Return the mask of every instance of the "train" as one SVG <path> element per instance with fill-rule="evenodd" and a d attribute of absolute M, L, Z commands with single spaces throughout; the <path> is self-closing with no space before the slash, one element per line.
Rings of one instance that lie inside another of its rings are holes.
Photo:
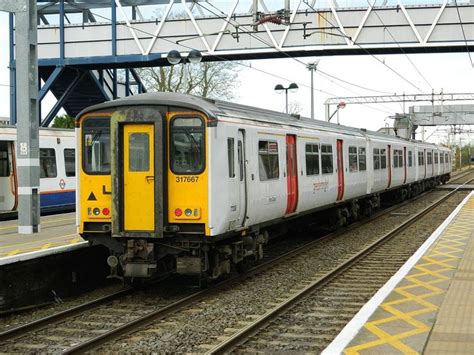
<path fill-rule="evenodd" d="M 40 149 L 39 154 L 40 176 L 40 205 L 42 213 L 55 213 L 75 210 L 76 174 L 75 148 L 76 146 L 75 131 L 70 129 L 40 128 L 39 133 Z M 11 216 L 16 211 L 18 203 L 18 184 L 16 155 L 17 149 L 17 136 L 16 127 L 8 125 L 0 125 L 0 216 Z"/>
<path fill-rule="evenodd" d="M 373 212 L 384 199 L 403 200 L 447 181 L 451 171 L 451 151 L 445 147 L 340 125 L 243 105 L 176 93 L 160 93 L 141 94 L 93 106 L 82 111 L 76 118 L 79 181 L 78 190 L 77 218 L 80 235 L 93 244 L 105 245 L 110 251 L 108 264 L 126 280 L 143 280 L 170 273 L 196 276 L 205 280 L 214 279 L 262 259 L 264 248 L 272 236 L 303 223 L 326 223 L 332 226 L 345 225 Z"/>

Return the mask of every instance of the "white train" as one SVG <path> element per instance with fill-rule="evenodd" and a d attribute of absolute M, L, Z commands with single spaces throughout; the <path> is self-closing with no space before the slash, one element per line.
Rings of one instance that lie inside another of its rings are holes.
<path fill-rule="evenodd" d="M 111 265 L 121 263 L 126 277 L 150 277 L 157 273 L 173 271 L 180 273 L 216 277 L 249 260 L 261 258 L 263 245 L 272 234 L 290 224 L 301 223 L 302 217 L 313 223 L 343 224 L 368 214 L 380 204 L 381 197 L 401 200 L 448 180 L 451 169 L 451 153 L 447 148 L 319 121 L 299 118 L 272 111 L 174 93 L 150 93 L 109 102 L 86 109 L 78 117 L 78 147 L 81 151 L 78 219 L 80 232 L 86 239 L 109 247 L 113 255 Z"/>
<path fill-rule="evenodd" d="M 40 204 L 42 212 L 48 211 L 75 210 L 75 190 L 76 186 L 75 175 L 75 130 L 55 129 L 39 129 L 40 141 Z M 16 158 L 17 150 L 17 133 L 15 127 L 2 125 L 0 129 L 0 214 L 16 211 L 18 202 L 18 191 Z"/>

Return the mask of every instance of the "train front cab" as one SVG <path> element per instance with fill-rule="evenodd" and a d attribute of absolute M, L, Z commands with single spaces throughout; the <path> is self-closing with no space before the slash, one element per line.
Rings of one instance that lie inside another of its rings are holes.
<path fill-rule="evenodd" d="M 210 234 L 208 226 L 208 171 L 206 163 L 206 133 L 207 117 L 197 112 L 179 110 L 168 112 L 158 107 L 139 108 L 120 108 L 107 113 L 89 114 L 80 119 L 81 143 L 80 233 L 88 240 L 105 245 L 118 256 L 110 259 L 110 264 L 121 263 L 125 277 L 149 277 L 158 272 L 163 272 L 181 267 L 185 269 L 191 267 L 187 264 L 202 260 L 199 255 L 201 248 L 191 251 L 193 243 L 200 246 Z M 178 258 L 183 249 L 196 253 L 198 258 Z M 165 254 L 173 257 L 162 258 Z"/>

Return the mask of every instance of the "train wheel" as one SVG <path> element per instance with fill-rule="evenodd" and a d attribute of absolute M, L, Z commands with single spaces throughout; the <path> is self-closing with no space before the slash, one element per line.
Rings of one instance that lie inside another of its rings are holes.
<path fill-rule="evenodd" d="M 239 273 L 244 273 L 248 271 L 254 264 L 254 261 L 250 258 L 246 257 L 248 258 L 245 258 L 240 262 L 236 265 L 236 268 Z"/>

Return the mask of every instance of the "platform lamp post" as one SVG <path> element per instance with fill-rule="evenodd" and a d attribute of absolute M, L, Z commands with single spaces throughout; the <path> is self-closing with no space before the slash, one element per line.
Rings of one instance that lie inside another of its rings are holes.
<path fill-rule="evenodd" d="M 288 113 L 288 91 L 292 92 L 293 93 L 297 91 L 299 87 L 298 86 L 296 83 L 291 83 L 287 88 L 283 87 L 283 85 L 279 84 L 276 85 L 274 89 L 278 94 L 285 92 L 285 99 L 286 105 L 285 103 L 286 110 L 287 115 Z"/>
<path fill-rule="evenodd" d="M 314 119 L 314 71 L 316 71 L 319 63 L 319 59 L 315 61 L 310 63 L 308 63 L 306 67 L 310 71 L 311 75 L 311 118 Z"/>
<path fill-rule="evenodd" d="M 186 58 L 182 56 L 179 51 L 175 50 L 171 50 L 167 55 L 167 61 L 172 65 L 178 65 L 181 61 L 183 65 L 184 75 L 184 82 L 186 86 L 185 89 L 185 94 L 190 89 L 187 76 L 186 63 L 188 62 L 192 64 L 197 64 L 201 62 L 202 56 L 201 52 L 193 48 L 188 54 Z"/>

